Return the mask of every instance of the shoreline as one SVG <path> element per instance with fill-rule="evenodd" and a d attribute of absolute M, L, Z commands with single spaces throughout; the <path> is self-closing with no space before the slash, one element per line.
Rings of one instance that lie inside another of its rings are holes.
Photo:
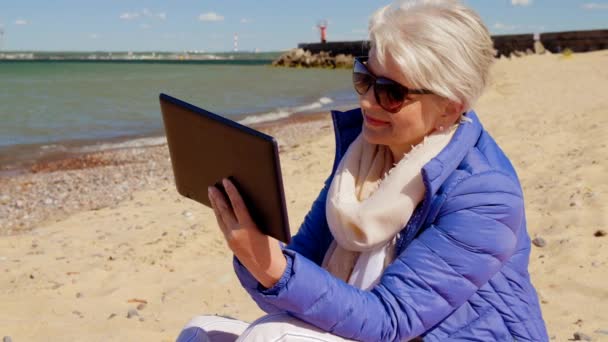
<path fill-rule="evenodd" d="M 147 134 L 135 134 L 102 139 L 86 139 L 59 141 L 35 144 L 28 144 L 0 147 L 0 179 L 24 174 L 76 169 L 100 166 L 104 163 L 95 161 L 94 155 L 99 153 L 129 149 L 145 148 L 166 145 L 166 139 L 163 129 Z M 294 113 L 287 117 L 245 125 L 269 134 L 275 131 L 281 131 L 282 127 L 300 123 L 321 120 L 328 115 L 329 111 Z M 355 105 L 349 106 L 344 105 L 336 110 L 344 110 L 356 107 Z M 249 115 L 242 115 L 243 119 Z"/>
<path fill-rule="evenodd" d="M 165 186 L 174 186 L 173 173 L 170 162 L 165 135 L 159 133 L 151 135 L 142 135 L 100 140 L 74 141 L 65 143 L 73 150 L 57 151 L 37 158 L 20 161 L 13 168 L 0 170 L 0 235 L 11 235 L 23 233 L 38 225 L 63 219 L 78 212 L 115 206 L 122 201 L 132 198 L 134 192 Z M 329 112 L 315 112 L 313 113 L 296 113 L 286 118 L 249 125 L 253 128 L 276 137 L 281 155 L 296 143 L 319 134 L 321 130 L 333 128 Z"/>

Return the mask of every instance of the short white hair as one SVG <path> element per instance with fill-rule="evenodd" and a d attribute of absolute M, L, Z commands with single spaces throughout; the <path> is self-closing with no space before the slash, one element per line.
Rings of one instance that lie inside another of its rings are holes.
<path fill-rule="evenodd" d="M 369 30 L 371 45 L 381 66 L 388 56 L 400 67 L 405 77 L 414 87 L 430 90 L 440 96 L 462 104 L 465 110 L 470 109 L 483 92 L 488 82 L 490 69 L 494 59 L 493 43 L 487 28 L 476 13 L 456 0 L 399 0 L 376 11 L 370 19 Z"/>

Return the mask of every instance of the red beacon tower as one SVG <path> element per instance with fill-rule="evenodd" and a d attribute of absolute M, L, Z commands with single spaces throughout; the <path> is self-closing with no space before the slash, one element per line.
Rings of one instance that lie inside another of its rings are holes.
<path fill-rule="evenodd" d="M 320 20 L 317 25 L 320 31 L 321 41 L 321 43 L 325 43 L 327 42 L 326 35 L 327 28 L 328 24 L 327 25 L 327 20 Z"/>

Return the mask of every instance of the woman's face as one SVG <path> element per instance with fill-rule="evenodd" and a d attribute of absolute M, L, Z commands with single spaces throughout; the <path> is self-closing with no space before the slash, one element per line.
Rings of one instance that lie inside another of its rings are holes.
<path fill-rule="evenodd" d="M 358 97 L 364 117 L 364 122 L 362 130 L 365 140 L 372 144 L 386 145 L 391 149 L 395 162 L 399 161 L 405 153 L 409 152 L 412 146 L 416 145 L 422 141 L 424 137 L 442 126 L 447 127 L 451 125 L 445 115 L 450 102 L 436 95 L 430 94 L 408 94 L 404 105 L 398 113 L 390 113 L 383 109 L 375 100 L 373 85 L 365 94 Z M 377 61 L 374 51 L 371 50 L 367 64 L 368 70 L 377 77 L 385 77 L 409 88 L 414 87 L 406 81 L 404 74 L 408 71 L 401 70 L 391 57 L 387 55 L 385 66 L 381 66 Z"/>

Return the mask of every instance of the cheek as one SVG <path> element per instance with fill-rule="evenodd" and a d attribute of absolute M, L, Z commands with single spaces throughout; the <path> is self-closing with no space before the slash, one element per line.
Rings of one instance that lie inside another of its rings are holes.
<path fill-rule="evenodd" d="M 409 115 L 399 119 L 399 120 L 394 123 L 395 136 L 407 142 L 412 140 L 421 135 L 424 135 L 426 125 L 422 118 L 418 116 L 414 115 Z"/>
<path fill-rule="evenodd" d="M 420 142 L 426 134 L 426 125 L 422 118 L 415 115 L 406 116 L 395 118 L 390 126 L 384 127 L 380 129 L 376 128 L 370 128 L 364 124 L 362 131 L 363 135 L 367 142 L 374 144 L 393 146 L 414 145 Z"/>

